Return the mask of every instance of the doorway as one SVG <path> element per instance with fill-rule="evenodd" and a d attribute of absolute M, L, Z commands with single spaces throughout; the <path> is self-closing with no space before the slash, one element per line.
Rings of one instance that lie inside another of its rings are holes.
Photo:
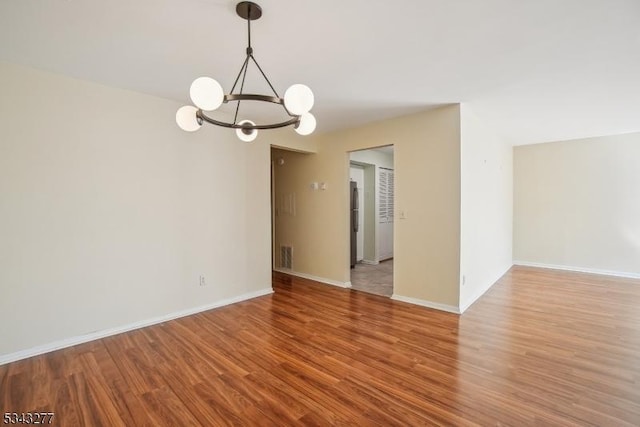
<path fill-rule="evenodd" d="M 351 261 L 350 280 L 352 289 L 389 297 L 393 294 L 393 265 L 394 253 L 393 238 L 395 194 L 394 150 L 392 145 L 351 152 L 349 157 L 350 163 L 350 202 L 349 206 L 351 223 L 350 229 Z"/>

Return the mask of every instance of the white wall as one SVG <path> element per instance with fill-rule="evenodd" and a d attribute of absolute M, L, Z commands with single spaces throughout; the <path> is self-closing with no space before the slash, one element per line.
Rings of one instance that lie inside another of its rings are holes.
<path fill-rule="evenodd" d="M 462 312 L 488 290 L 512 265 L 513 162 L 511 145 L 501 139 L 475 115 L 469 105 L 461 104 L 461 205 L 460 308 Z"/>
<path fill-rule="evenodd" d="M 376 207 L 377 194 L 376 183 L 376 167 L 373 165 L 365 165 L 363 168 L 364 190 L 361 197 L 363 205 L 363 259 L 372 263 L 377 262 L 377 228 L 378 222 L 376 218 L 378 214 Z"/>
<path fill-rule="evenodd" d="M 516 263 L 538 265 L 640 277 L 640 133 L 515 147 L 514 152 L 515 181 L 514 218 L 514 258 Z"/>
<path fill-rule="evenodd" d="M 378 167 L 382 167 L 390 169 L 394 169 L 394 158 L 393 154 L 389 154 L 387 153 L 374 150 L 358 150 L 350 153 L 350 159 L 352 162 L 356 162 L 375 165 Z"/>
<path fill-rule="evenodd" d="M 269 147 L 258 140 L 250 145 L 239 142 L 233 132 L 208 126 L 196 134 L 187 134 L 176 128 L 174 116 L 179 103 L 16 66 L 0 63 L 2 94 L 0 98 L 0 320 L 0 363 L 49 348 L 53 343 L 137 323 L 269 291 L 271 287 L 270 270 Z M 207 286 L 198 286 L 199 274 L 205 275 Z"/>

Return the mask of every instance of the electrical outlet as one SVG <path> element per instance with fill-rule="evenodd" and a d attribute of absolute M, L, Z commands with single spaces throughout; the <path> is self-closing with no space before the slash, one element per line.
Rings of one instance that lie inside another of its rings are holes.
<path fill-rule="evenodd" d="M 200 275 L 199 280 L 199 285 L 202 286 L 206 286 L 205 276 L 204 275 Z"/>

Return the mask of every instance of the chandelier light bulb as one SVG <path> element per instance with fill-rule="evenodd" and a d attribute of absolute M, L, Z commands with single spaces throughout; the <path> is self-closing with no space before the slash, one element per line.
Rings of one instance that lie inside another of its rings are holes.
<path fill-rule="evenodd" d="M 295 129 L 296 132 L 301 135 L 309 135 L 315 130 L 316 126 L 316 120 L 314 116 L 310 113 L 306 113 L 301 115 L 300 119 L 300 123 L 298 125 Z"/>
<path fill-rule="evenodd" d="M 247 142 L 251 142 L 255 140 L 258 134 L 258 129 L 248 129 L 238 128 L 236 130 L 236 134 L 241 141 Z M 249 120 L 244 120 L 237 123 L 240 125 L 247 124 L 253 126 L 256 124 Z"/>
<path fill-rule="evenodd" d="M 215 80 L 209 77 L 199 77 L 192 82 L 190 89 L 190 97 L 194 104 L 199 108 L 205 111 L 211 111 L 220 107 L 224 99 L 224 91 L 220 84 Z"/>
<path fill-rule="evenodd" d="M 287 110 L 294 115 L 302 115 L 309 112 L 313 106 L 314 102 L 314 94 L 308 86 L 301 84 L 294 84 L 287 89 L 284 96 L 284 103 Z"/>
<path fill-rule="evenodd" d="M 193 132 L 199 130 L 201 126 L 196 117 L 197 108 L 193 106 L 187 105 L 189 106 L 184 106 L 178 109 L 176 115 L 176 122 L 181 129 L 188 132 Z"/>

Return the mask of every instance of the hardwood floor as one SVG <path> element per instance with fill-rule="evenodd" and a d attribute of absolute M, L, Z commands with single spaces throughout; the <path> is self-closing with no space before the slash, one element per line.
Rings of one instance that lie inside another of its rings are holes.
<path fill-rule="evenodd" d="M 640 281 L 610 277 L 515 267 L 462 316 L 422 308 L 357 291 L 344 290 L 278 274 L 274 278 L 275 294 L 18 362 L 0 366 L 0 412 L 55 411 L 53 425 L 275 425 L 381 425 L 386 426 L 451 425 L 640 426 Z"/>

